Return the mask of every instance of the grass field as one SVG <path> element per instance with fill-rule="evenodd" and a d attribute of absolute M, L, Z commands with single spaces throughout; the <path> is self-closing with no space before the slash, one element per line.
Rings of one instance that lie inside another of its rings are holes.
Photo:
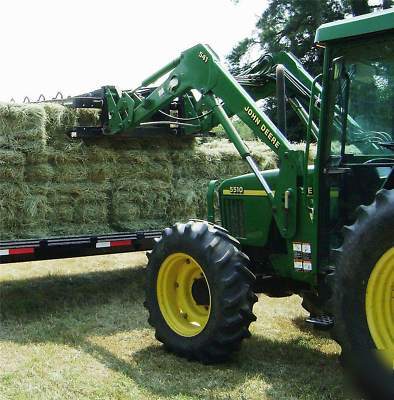
<path fill-rule="evenodd" d="M 176 399 L 260 399 L 354 399 L 344 390 L 345 380 L 337 359 L 339 348 L 327 335 L 310 329 L 304 322 L 306 314 L 301 307 L 299 298 L 273 299 L 261 296 L 254 309 L 258 319 L 251 327 L 253 337 L 245 341 L 241 351 L 232 361 L 222 365 L 206 366 L 180 359 L 164 351 L 147 323 L 147 314 L 143 306 L 144 267 L 147 260 L 142 253 L 36 263 L 4 264 L 0 266 L 0 399 Z"/>

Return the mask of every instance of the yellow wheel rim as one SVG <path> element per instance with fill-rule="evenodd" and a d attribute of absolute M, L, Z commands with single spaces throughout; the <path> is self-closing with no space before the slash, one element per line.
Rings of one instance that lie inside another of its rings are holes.
<path fill-rule="evenodd" d="M 394 366 L 394 247 L 383 254 L 376 264 L 370 276 L 367 287 L 366 296 L 366 310 L 367 320 L 371 336 L 378 350 L 382 350 L 387 361 Z"/>
<path fill-rule="evenodd" d="M 181 336 L 190 337 L 197 335 L 204 329 L 209 319 L 211 302 L 211 298 L 209 286 L 205 275 L 201 267 L 197 261 L 185 253 L 174 253 L 165 259 L 160 268 L 157 280 L 157 293 L 158 303 L 162 314 L 166 322 L 171 329 Z"/>

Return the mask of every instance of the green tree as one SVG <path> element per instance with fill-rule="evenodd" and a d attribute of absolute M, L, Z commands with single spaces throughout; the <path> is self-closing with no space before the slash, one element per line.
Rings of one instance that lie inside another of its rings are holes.
<path fill-rule="evenodd" d="M 269 0 L 268 6 L 256 23 L 256 34 L 252 37 L 241 40 L 233 49 L 227 57 L 232 73 L 239 73 L 242 66 L 249 51 L 257 48 L 261 52 L 275 53 L 282 50 L 290 51 L 298 57 L 313 75 L 320 69 L 322 61 L 321 52 L 313 45 L 316 30 L 323 23 L 338 20 L 350 15 L 361 15 L 372 11 L 377 8 L 390 8 L 393 4 L 393 0 L 380 0 L 379 5 L 372 5 L 366 0 Z M 242 0 L 231 0 L 236 3 Z"/>
<path fill-rule="evenodd" d="M 236 45 L 227 57 L 227 61 L 233 74 L 240 74 L 244 65 L 248 63 L 251 54 L 276 53 L 280 51 L 289 51 L 299 58 L 307 70 L 314 76 L 321 72 L 323 57 L 323 52 L 314 45 L 314 39 L 317 28 L 324 23 L 342 19 L 352 15 L 360 15 L 377 9 L 390 8 L 393 4 L 393 0 L 380 0 L 379 5 L 372 5 L 366 0 L 269 0 L 268 6 L 257 21 L 255 33 L 252 37 L 245 38 Z M 288 135 L 290 139 L 297 140 L 303 135 L 299 133 L 304 131 L 295 115 L 290 111 L 288 115 Z M 265 102 L 265 110 L 274 121 L 276 116 L 276 104 L 272 99 Z M 243 0 L 231 0 L 236 3 Z"/>

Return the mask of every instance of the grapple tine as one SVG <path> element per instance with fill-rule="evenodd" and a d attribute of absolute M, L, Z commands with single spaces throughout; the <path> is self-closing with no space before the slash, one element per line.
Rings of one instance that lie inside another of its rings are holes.
<path fill-rule="evenodd" d="M 58 91 L 56 95 L 52 100 L 63 100 L 64 98 L 63 94 L 61 93 L 63 92 Z"/>

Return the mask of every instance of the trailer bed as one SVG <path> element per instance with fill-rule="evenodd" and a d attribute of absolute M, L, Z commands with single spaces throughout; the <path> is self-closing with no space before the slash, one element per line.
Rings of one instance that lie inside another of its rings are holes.
<path fill-rule="evenodd" d="M 162 230 L 150 230 L 146 231 L 126 232 L 102 235 L 91 235 L 71 236 L 55 237 L 39 239 L 0 241 L 0 263 L 9 263 L 25 261 L 56 259 L 109 254 L 149 250 L 153 248 L 156 239 L 161 237 Z"/>

